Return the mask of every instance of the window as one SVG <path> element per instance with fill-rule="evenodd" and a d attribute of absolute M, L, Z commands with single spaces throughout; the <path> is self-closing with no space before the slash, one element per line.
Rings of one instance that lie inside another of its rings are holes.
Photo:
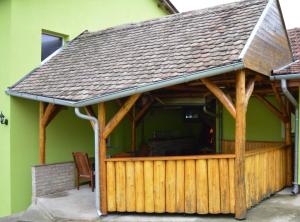
<path fill-rule="evenodd" d="M 43 33 L 42 36 L 42 46 L 41 61 L 45 61 L 45 59 L 46 59 L 54 53 L 63 46 L 63 38 L 58 36 L 51 35 Z"/>

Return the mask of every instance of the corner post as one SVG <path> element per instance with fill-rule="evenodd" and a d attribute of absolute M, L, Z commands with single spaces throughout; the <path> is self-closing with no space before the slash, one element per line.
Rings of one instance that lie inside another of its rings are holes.
<path fill-rule="evenodd" d="M 105 104 L 101 102 L 98 106 L 98 111 L 99 133 L 100 140 L 99 147 L 99 158 L 100 162 L 99 166 L 100 178 L 100 205 L 102 214 L 105 215 L 107 214 L 107 200 L 106 173 L 106 162 L 105 164 L 106 156 L 106 137 L 104 136 L 104 132 L 106 121 L 106 115 Z"/>
<path fill-rule="evenodd" d="M 237 71 L 236 78 L 236 114 L 235 137 L 235 219 L 245 219 L 247 211 L 245 189 L 245 159 L 246 127 L 246 112 L 247 108 L 246 105 L 245 83 L 246 81 L 245 70 Z"/>
<path fill-rule="evenodd" d="M 39 105 L 39 164 L 45 164 L 45 153 L 46 135 L 46 127 L 44 123 L 43 122 L 43 118 L 45 111 L 46 106 L 44 102 L 40 102 Z"/>

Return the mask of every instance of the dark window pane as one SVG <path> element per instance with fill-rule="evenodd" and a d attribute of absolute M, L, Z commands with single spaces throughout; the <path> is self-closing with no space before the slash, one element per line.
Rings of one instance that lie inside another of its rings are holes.
<path fill-rule="evenodd" d="M 63 42 L 63 39 L 60 37 L 44 34 L 42 34 L 42 52 L 41 61 L 43 61 L 45 59 L 62 46 Z"/>

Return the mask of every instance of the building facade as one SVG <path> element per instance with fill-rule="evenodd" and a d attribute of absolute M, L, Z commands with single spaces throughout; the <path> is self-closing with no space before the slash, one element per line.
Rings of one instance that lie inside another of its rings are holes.
<path fill-rule="evenodd" d="M 158 1 L 152 0 L 111 1 L 101 0 L 83 1 L 79 0 L 73 1 L 45 1 L 32 0 L 28 1 L 10 0 L 2 0 L 0 4 L 0 22 L 1 32 L 0 37 L 1 41 L 0 46 L 1 50 L 0 57 L 1 61 L 0 70 L 0 99 L 1 103 L 0 110 L 8 121 L 8 125 L 3 124 L 0 128 L 0 164 L 1 172 L 0 195 L 0 217 L 24 210 L 28 207 L 31 201 L 31 166 L 38 163 L 38 157 L 37 153 L 38 147 L 38 103 L 26 101 L 10 97 L 5 94 L 5 89 L 26 74 L 41 64 L 41 43 L 42 33 L 62 37 L 65 44 L 85 30 L 94 31 L 125 23 L 135 22 L 158 17 L 167 14 L 167 11 L 159 6 Z M 46 134 L 53 139 L 48 141 L 51 148 L 47 152 L 48 156 L 47 163 L 72 160 L 71 151 L 84 150 L 92 155 L 93 151 L 93 133 L 89 125 L 75 117 L 74 110 L 66 108 L 55 122 L 59 123 L 67 118 L 68 124 L 51 126 Z M 116 137 L 111 142 L 122 140 L 125 136 Z M 118 131 L 124 131 L 125 123 Z"/>

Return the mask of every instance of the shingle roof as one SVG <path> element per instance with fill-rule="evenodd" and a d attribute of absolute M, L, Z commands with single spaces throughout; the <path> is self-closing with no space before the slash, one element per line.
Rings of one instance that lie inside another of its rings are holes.
<path fill-rule="evenodd" d="M 172 79 L 196 72 L 239 62 L 239 56 L 267 3 L 267 0 L 247 0 L 205 9 L 172 15 L 139 23 L 126 25 L 95 32 L 86 32 L 79 36 L 57 55 L 45 64 L 35 70 L 9 89 L 9 91 L 58 99 L 73 101 L 84 100 L 143 86 L 156 83 L 160 81 Z"/>
<path fill-rule="evenodd" d="M 293 74 L 300 73 L 300 28 L 296 28 L 288 30 L 288 33 L 292 49 L 295 62 L 292 63 L 278 70 L 276 70 L 272 73 L 277 74 Z"/>

